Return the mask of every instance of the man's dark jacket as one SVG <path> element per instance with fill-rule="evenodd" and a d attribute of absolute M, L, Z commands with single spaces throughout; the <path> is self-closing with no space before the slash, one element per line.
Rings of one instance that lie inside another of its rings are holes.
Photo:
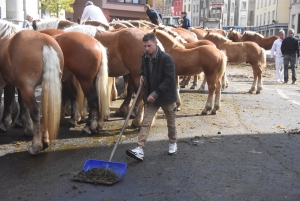
<path fill-rule="evenodd" d="M 151 58 L 151 62 L 153 62 L 152 73 L 151 77 L 149 74 L 149 62 L 150 58 L 145 54 L 142 55 L 142 62 L 140 75 L 146 77 L 146 85 L 144 93 L 144 101 L 154 91 L 160 96 L 155 100 L 154 105 L 159 106 L 165 105 L 173 103 L 177 101 L 177 97 L 176 82 L 174 62 L 170 55 L 164 52 L 157 46 L 158 50 L 157 55 L 156 53 L 156 58 Z"/>
<path fill-rule="evenodd" d="M 148 9 L 146 12 L 149 18 L 152 23 L 158 25 L 157 19 L 158 21 L 159 19 L 160 18 L 158 14 L 155 10 L 151 9 Z"/>
<path fill-rule="evenodd" d="M 288 55 L 293 56 L 297 53 L 298 56 L 296 57 L 299 57 L 299 53 L 298 40 L 294 37 L 287 37 L 282 41 L 281 50 L 281 51 L 283 55 Z"/>
<path fill-rule="evenodd" d="M 184 16 L 183 18 L 182 27 L 183 28 L 190 30 L 190 26 L 191 28 L 190 23 L 190 18 L 189 20 L 188 16 Z"/>

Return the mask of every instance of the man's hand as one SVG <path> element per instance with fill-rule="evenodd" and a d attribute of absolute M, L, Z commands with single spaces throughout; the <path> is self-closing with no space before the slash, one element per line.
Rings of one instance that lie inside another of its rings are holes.
<path fill-rule="evenodd" d="M 140 85 L 142 85 L 143 84 L 145 80 L 144 76 L 140 76 Z"/>
<path fill-rule="evenodd" d="M 147 101 L 152 103 L 156 100 L 152 97 L 154 96 L 149 95 L 147 99 Z"/>

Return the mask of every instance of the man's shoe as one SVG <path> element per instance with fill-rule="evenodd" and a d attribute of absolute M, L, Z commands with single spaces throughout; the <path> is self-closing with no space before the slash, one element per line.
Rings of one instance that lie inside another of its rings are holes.
<path fill-rule="evenodd" d="M 296 81 L 294 81 L 290 84 L 296 84 Z"/>
<path fill-rule="evenodd" d="M 171 155 L 173 155 L 177 153 L 177 143 L 169 143 L 169 150 L 168 154 Z"/>
<path fill-rule="evenodd" d="M 139 161 L 143 161 L 144 156 L 144 152 L 142 148 L 138 147 L 134 148 L 136 149 L 126 150 L 126 154 L 131 157 Z"/>
<path fill-rule="evenodd" d="M 282 84 L 287 84 L 287 82 L 283 82 Z"/>

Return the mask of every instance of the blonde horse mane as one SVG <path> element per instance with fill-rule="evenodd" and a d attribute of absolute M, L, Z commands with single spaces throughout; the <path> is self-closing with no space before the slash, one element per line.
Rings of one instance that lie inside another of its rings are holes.
<path fill-rule="evenodd" d="M 98 31 L 102 33 L 102 32 L 106 32 L 106 30 L 102 27 L 97 27 L 90 25 L 77 25 L 79 26 L 69 27 L 65 29 L 64 30 L 64 31 L 69 32 L 79 32 L 83 33 L 92 37 L 96 37 L 95 36 Z"/>
<path fill-rule="evenodd" d="M 253 36 L 257 35 L 258 36 L 262 38 L 264 38 L 264 36 L 256 32 L 250 31 L 245 31 L 246 32 L 243 34 L 247 34 Z"/>
<path fill-rule="evenodd" d="M 37 29 L 37 31 L 42 30 L 53 28 L 51 29 L 57 29 L 58 27 L 58 23 L 59 25 L 60 20 L 56 18 L 51 18 L 47 19 L 44 19 L 40 21 L 36 21 Z"/>
<path fill-rule="evenodd" d="M 168 39 L 173 42 L 173 44 L 172 48 L 175 48 L 177 46 L 183 48 L 185 48 L 178 40 L 171 35 L 169 34 L 165 31 L 157 29 L 154 29 L 153 32 L 155 35 L 157 32 L 162 34 L 163 35 Z"/>
<path fill-rule="evenodd" d="M 222 40 L 226 42 L 227 41 L 232 41 L 226 38 L 222 35 L 221 34 L 208 32 L 207 36 L 209 36 L 209 35 L 220 40 Z"/>
<path fill-rule="evenodd" d="M 160 30 L 165 32 L 173 37 L 178 41 L 183 44 L 187 43 L 187 41 L 183 38 L 176 32 L 171 30 L 171 28 L 164 25 L 159 25 L 157 28 Z"/>
<path fill-rule="evenodd" d="M 12 23 L 8 21 L 0 20 L 0 35 L 4 34 L 2 38 L 7 37 L 5 36 L 10 36 L 20 31 L 20 28 L 19 28 L 15 25 Z"/>

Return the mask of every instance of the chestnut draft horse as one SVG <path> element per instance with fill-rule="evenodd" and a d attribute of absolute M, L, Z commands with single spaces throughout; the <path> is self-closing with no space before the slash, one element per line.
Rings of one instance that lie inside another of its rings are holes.
<path fill-rule="evenodd" d="M 173 58 L 175 66 L 175 71 L 176 75 L 194 75 L 199 73 L 204 72 L 207 80 L 209 93 L 207 100 L 206 105 L 202 112 L 202 115 L 206 115 L 212 108 L 213 96 L 215 92 L 215 98 L 214 107 L 211 114 L 216 114 L 220 107 L 221 93 L 221 81 L 222 77 L 225 72 L 226 68 L 227 58 L 224 52 L 219 50 L 215 47 L 210 45 L 206 45 L 198 47 L 191 49 L 187 49 L 176 40 L 164 31 L 154 29 L 153 32 L 163 45 L 167 53 Z M 178 97 L 180 99 L 179 93 L 179 89 L 177 89 Z M 178 86 L 178 76 L 177 78 L 177 88 Z"/>
<path fill-rule="evenodd" d="M 266 50 L 270 50 L 272 47 L 274 41 L 280 37 L 276 35 L 269 37 L 265 37 L 262 35 L 258 33 L 250 31 L 245 31 L 241 39 L 241 41 L 251 41 L 257 43 L 258 45 Z"/>
<path fill-rule="evenodd" d="M 230 29 L 227 35 L 227 38 L 232 41 L 235 42 L 241 42 L 242 35 L 238 32 L 236 30 Z"/>
<path fill-rule="evenodd" d="M 266 65 L 266 55 L 265 50 L 257 45 L 256 43 L 252 42 L 233 42 L 218 34 L 213 33 L 209 33 L 203 38 L 211 41 L 216 45 L 218 49 L 223 50 L 225 51 L 228 58 L 228 62 L 238 63 L 247 62 L 251 64 L 253 71 L 254 80 L 252 86 L 249 91 L 251 94 L 255 89 L 257 94 L 261 92 L 262 88 L 262 70 Z M 257 86 L 257 90 L 256 91 L 256 86 Z"/>
<path fill-rule="evenodd" d="M 28 108 L 30 116 L 26 118 L 30 120 L 31 127 L 26 127 L 33 136 L 32 146 L 28 149 L 30 154 L 38 154 L 44 149 L 48 147 L 49 143 L 56 137 L 59 127 L 60 118 L 61 96 L 61 73 L 64 61 L 62 52 L 57 42 L 50 36 L 31 30 L 25 30 L 17 32 L 15 27 L 12 23 L 0 20 L 0 34 L 1 38 L 0 43 L 0 70 L 6 84 L 16 87 L 20 90 L 23 103 L 20 103 L 20 108 L 25 107 L 24 102 Z M 42 83 L 42 125 L 40 125 L 40 108 L 35 98 L 34 92 L 36 87 Z M 11 101 L 14 96 L 14 88 L 12 88 L 12 96 L 8 97 Z"/>
<path fill-rule="evenodd" d="M 116 115 L 121 116 L 127 116 L 129 110 L 129 106 L 132 98 L 133 90 L 137 90 L 140 83 L 140 69 L 142 60 L 141 56 L 144 52 L 144 48 L 142 43 L 142 39 L 144 35 L 148 33 L 149 31 L 143 29 L 135 28 L 130 28 L 120 29 L 119 31 L 111 32 L 104 32 L 100 30 L 96 27 L 85 25 L 79 25 L 81 26 L 71 27 L 64 30 L 67 31 L 76 31 L 84 33 L 94 37 L 104 45 L 107 49 L 108 54 L 108 58 L 109 76 L 114 77 L 126 75 L 128 74 L 128 78 L 129 86 L 133 86 L 135 88 L 128 87 L 128 93 L 125 99 L 120 108 L 116 111 Z M 134 111 L 135 117 L 132 122 L 132 126 L 140 126 L 142 121 L 143 115 L 143 106 L 141 96 L 138 102 L 135 106 Z"/>
<path fill-rule="evenodd" d="M 41 32 L 51 35 L 54 37 L 60 46 L 64 55 L 64 63 L 65 69 L 63 73 L 63 82 L 70 76 L 71 72 L 78 81 L 80 85 L 80 89 L 73 84 L 72 79 L 67 79 L 72 82 L 68 82 L 62 86 L 69 87 L 69 93 L 71 93 L 72 89 L 77 91 L 77 96 L 79 111 L 81 114 L 83 102 L 83 97 L 80 91 L 82 90 L 87 100 L 89 108 L 89 114 L 87 123 L 83 131 L 89 134 L 98 132 L 102 128 L 104 120 L 109 114 L 109 110 L 111 86 L 110 80 L 108 78 L 107 54 L 105 48 L 94 38 L 82 33 L 76 32 L 66 32 L 59 30 L 46 29 Z M 72 112 L 71 117 L 72 124 L 76 125 L 76 122 L 80 121 L 80 116 L 77 116 L 77 110 L 76 97 L 71 97 Z M 55 35 L 60 32 L 62 34 Z"/>

